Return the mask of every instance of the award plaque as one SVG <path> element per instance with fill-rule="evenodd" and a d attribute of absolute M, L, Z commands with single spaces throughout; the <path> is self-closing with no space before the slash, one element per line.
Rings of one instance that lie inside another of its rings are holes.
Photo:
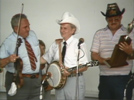
<path fill-rule="evenodd" d="M 124 66 L 129 64 L 127 62 L 126 59 L 128 58 L 128 54 L 123 51 L 119 49 L 119 45 L 121 42 L 125 42 L 129 45 L 131 42 L 132 41 L 128 35 L 124 35 L 120 37 L 118 44 L 116 44 L 111 57 L 109 60 L 104 61 L 104 62 L 108 67 L 112 68 Z M 129 24 L 128 25 L 128 34 L 131 33 L 132 30 L 134 26 L 133 23 L 134 25 L 134 20 Z"/>

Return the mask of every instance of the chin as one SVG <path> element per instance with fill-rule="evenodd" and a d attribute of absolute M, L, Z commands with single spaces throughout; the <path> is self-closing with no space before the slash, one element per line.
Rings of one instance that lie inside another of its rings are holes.
<path fill-rule="evenodd" d="M 63 35 L 60 36 L 64 39 L 66 37 Z"/>
<path fill-rule="evenodd" d="M 25 38 L 29 36 L 29 33 L 25 35 Z"/>

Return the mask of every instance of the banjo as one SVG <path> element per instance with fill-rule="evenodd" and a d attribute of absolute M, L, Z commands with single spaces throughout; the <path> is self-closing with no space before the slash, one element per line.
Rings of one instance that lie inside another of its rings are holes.
<path fill-rule="evenodd" d="M 47 80 L 49 84 L 49 85 L 55 89 L 60 89 L 64 87 L 66 83 L 67 79 L 67 76 L 63 76 L 61 72 L 61 69 L 58 61 L 56 61 L 52 62 L 49 66 L 48 71 L 50 74 L 49 78 Z M 100 65 L 99 64 L 99 62 L 97 61 L 90 61 L 89 63 L 82 65 L 78 66 L 78 68 L 87 67 L 91 67 Z M 76 70 L 77 69 L 76 65 L 75 67 L 67 69 L 67 71 L 71 73 L 72 72 Z"/>

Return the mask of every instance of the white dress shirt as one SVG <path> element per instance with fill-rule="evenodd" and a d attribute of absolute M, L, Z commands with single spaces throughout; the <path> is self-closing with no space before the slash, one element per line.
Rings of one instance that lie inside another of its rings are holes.
<path fill-rule="evenodd" d="M 78 52 L 79 51 L 78 48 L 78 43 L 80 41 L 72 36 L 66 41 L 67 45 L 66 52 L 64 60 L 64 64 L 65 66 L 70 68 L 73 67 L 77 66 L 79 64 L 84 64 L 88 63 L 88 59 L 86 45 L 87 44 L 83 43 L 79 46 L 81 47 L 80 51 L 79 62 L 77 62 Z M 57 45 L 55 41 L 50 47 L 48 51 L 47 50 L 46 54 L 43 55 L 43 57 L 48 63 L 52 63 L 54 61 L 59 61 L 59 50 L 58 43 Z M 62 43 L 62 47 L 63 45 L 64 40 L 60 43 Z"/>

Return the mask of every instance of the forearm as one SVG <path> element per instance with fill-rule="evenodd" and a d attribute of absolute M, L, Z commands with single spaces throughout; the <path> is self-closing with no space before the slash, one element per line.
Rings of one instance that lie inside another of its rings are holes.
<path fill-rule="evenodd" d="M 7 58 L 1 59 L 0 60 L 0 68 L 4 68 L 6 65 L 10 63 L 10 60 L 8 56 Z"/>
<path fill-rule="evenodd" d="M 105 59 L 101 57 L 100 56 L 98 53 L 92 52 L 91 55 L 91 59 L 94 60 L 100 61 L 99 62 L 100 64 L 104 64 L 104 61 Z"/>
<path fill-rule="evenodd" d="M 47 62 L 42 56 L 40 59 L 40 63 L 42 64 L 46 64 Z"/>
<path fill-rule="evenodd" d="M 10 56 L 6 58 L 0 59 L 0 68 L 4 68 L 7 64 L 16 62 L 16 59 L 20 58 L 19 57 L 15 55 L 17 54 L 12 54 L 14 55 L 10 55 Z"/>

